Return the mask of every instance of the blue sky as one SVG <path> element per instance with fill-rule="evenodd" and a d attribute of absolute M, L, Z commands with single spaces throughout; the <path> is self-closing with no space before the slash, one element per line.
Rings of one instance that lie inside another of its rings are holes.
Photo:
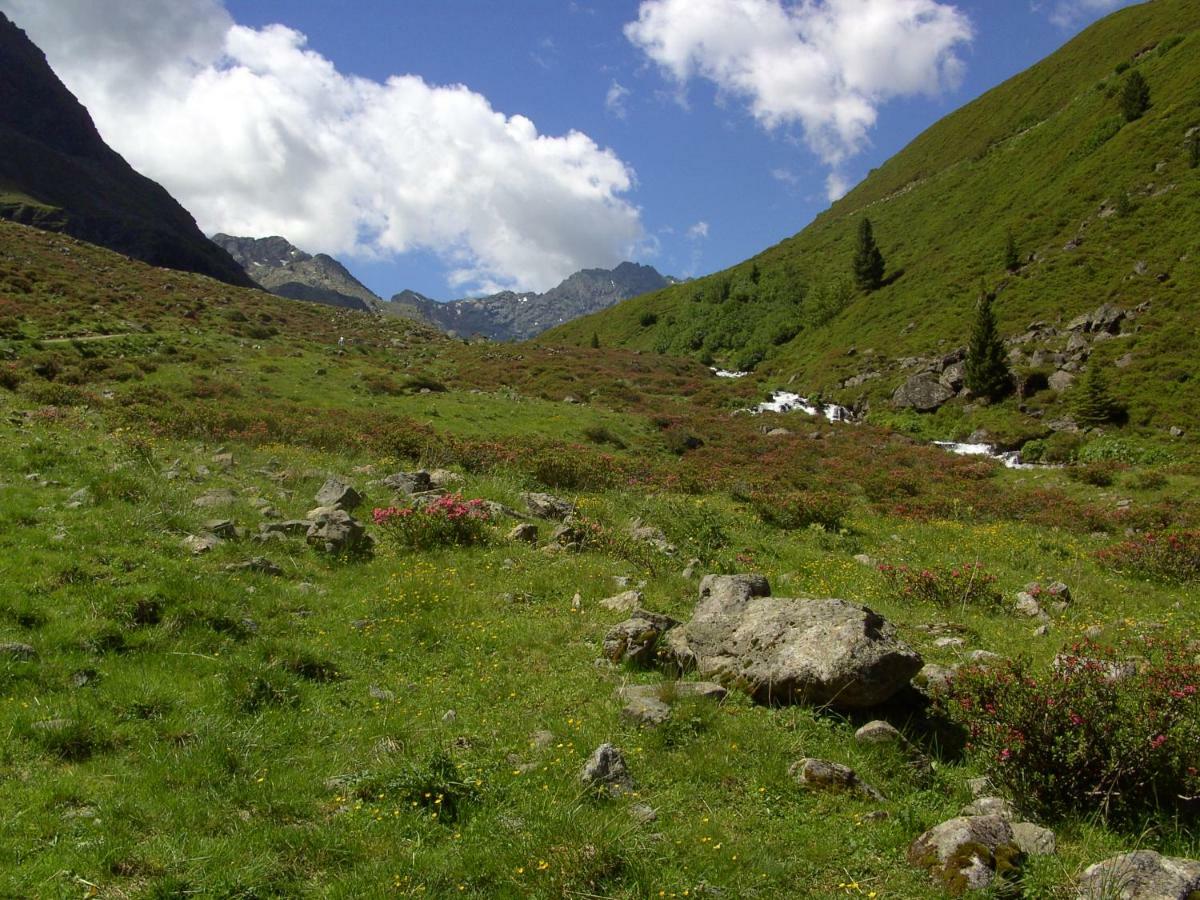
<path fill-rule="evenodd" d="M 778 0 L 441 0 L 419 3 L 382 0 L 140 0 L 98 13 L 92 0 L 0 0 L 0 6 L 42 46 L 56 70 L 92 111 L 105 137 L 137 167 L 166 185 L 209 231 L 284 235 L 308 250 L 334 252 L 374 291 L 386 297 L 406 287 L 442 299 L 504 287 L 544 289 L 574 269 L 632 258 L 674 275 L 700 275 L 731 265 L 800 230 L 836 196 L 939 118 L 1043 57 L 1123 0 L 811 0 L 806 6 Z"/>

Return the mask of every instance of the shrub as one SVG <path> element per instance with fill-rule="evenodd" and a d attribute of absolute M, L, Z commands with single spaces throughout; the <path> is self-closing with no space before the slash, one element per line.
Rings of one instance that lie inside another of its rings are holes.
<path fill-rule="evenodd" d="M 1101 565 L 1112 570 L 1142 578 L 1172 582 L 1200 582 L 1200 529 L 1174 532 L 1149 533 L 1134 539 L 1118 543 L 1097 551 L 1096 558 Z"/>
<path fill-rule="evenodd" d="M 656 324 L 658 320 L 657 314 L 651 311 L 646 311 L 641 314 L 639 318 L 639 323 L 643 328 L 650 327 Z"/>
<path fill-rule="evenodd" d="M 1200 740 L 1200 666 L 1184 643 L 1147 639 L 1138 647 L 1142 660 L 1137 664 L 1119 657 L 1114 649 L 1087 642 L 1058 657 L 1052 670 L 1035 678 L 1024 661 L 961 670 L 947 694 L 939 698 L 944 712 L 967 730 L 967 749 L 980 757 L 993 780 L 1021 799 L 1030 811 L 1048 815 L 1100 811 L 1110 818 L 1130 820 L 1166 812 L 1195 815 L 1200 783 L 1195 748 Z"/>
<path fill-rule="evenodd" d="M 22 376 L 15 363 L 7 363 L 0 365 L 0 387 L 11 391 L 15 391 L 22 381 Z"/>
<path fill-rule="evenodd" d="M 1066 475 L 1073 481 L 1098 487 L 1107 487 L 1113 485 L 1116 466 L 1108 462 L 1100 462 L 1069 467 Z"/>
<path fill-rule="evenodd" d="M 668 427 L 663 436 L 668 450 L 678 455 L 682 455 L 689 451 L 698 449 L 704 445 L 704 441 L 684 428 L 678 426 Z"/>
<path fill-rule="evenodd" d="M 789 530 L 803 529 L 816 524 L 828 530 L 840 530 L 849 511 L 849 501 L 840 494 L 822 491 L 783 491 L 765 490 L 752 493 L 750 503 L 755 512 L 765 523 Z"/>
<path fill-rule="evenodd" d="M 1145 79 L 1138 70 L 1133 70 L 1126 80 L 1121 94 L 1120 103 L 1122 114 L 1127 122 L 1132 122 L 1144 115 L 1150 105 L 1150 89 Z"/>
<path fill-rule="evenodd" d="M 583 435 L 589 442 L 600 445 L 609 445 L 621 449 L 625 449 L 627 445 L 621 438 L 605 426 L 589 426 L 583 430 Z"/>
<path fill-rule="evenodd" d="M 988 573 L 980 563 L 974 562 L 956 566 L 942 567 L 937 566 L 917 568 L 906 566 L 879 565 L 879 572 L 888 583 L 902 598 L 924 601 L 943 606 L 959 605 L 996 606 L 1002 602 L 1001 594 L 995 589 L 996 577 Z"/>
<path fill-rule="evenodd" d="M 465 546 L 483 543 L 487 536 L 486 524 L 490 516 L 481 499 L 464 501 L 460 494 L 449 494 L 438 498 L 426 506 L 376 508 L 373 513 L 373 521 L 390 540 L 403 547 L 414 549 L 429 549 L 447 546 Z"/>

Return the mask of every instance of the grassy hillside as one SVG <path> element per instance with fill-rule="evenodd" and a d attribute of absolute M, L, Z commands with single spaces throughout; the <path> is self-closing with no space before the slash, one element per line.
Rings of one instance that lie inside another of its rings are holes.
<path fill-rule="evenodd" d="M 602 344 L 685 354 L 755 371 L 762 383 L 776 386 L 794 377 L 797 387 L 850 402 L 869 402 L 873 414 L 884 419 L 888 397 L 906 375 L 903 358 L 939 356 L 965 344 L 981 282 L 999 294 L 995 307 L 1005 337 L 1015 337 L 1039 320 L 1058 327 L 1108 301 L 1128 310 L 1149 303 L 1134 332 L 1093 351 L 1100 366 L 1130 354 L 1111 374 L 1115 391 L 1127 401 L 1133 426 L 1153 431 L 1200 425 L 1195 351 L 1200 324 L 1195 292 L 1200 275 L 1196 236 L 1200 220 L 1200 168 L 1194 167 L 1186 137 L 1200 122 L 1200 6 L 1192 0 L 1156 0 L 1112 14 L 1050 57 L 934 125 L 796 236 L 727 271 L 634 300 L 554 330 L 541 340 L 584 346 L 595 333 Z M 947 435 L 967 433 L 981 423 L 1012 435 L 1036 435 L 1045 425 L 1019 411 L 1015 400 L 982 416 L 963 417 L 961 402 L 941 411 L 935 423 L 907 423 Z M 888 264 L 885 286 L 870 295 L 855 289 L 850 274 L 858 220 L 868 215 Z M 1153 104 L 1142 118 L 1125 123 L 1118 102 L 1124 81 L 1136 70 L 1149 82 Z M 1029 405 L 1053 419 L 1072 398 L 1045 391 Z M 1007 233 L 1012 232 L 1024 264 L 1013 274 L 1004 270 Z M 845 378 L 874 371 L 882 376 L 856 388 L 840 389 Z M 1022 348 L 1061 350 L 1065 336 Z"/>
<path fill-rule="evenodd" d="M 879 428 L 735 414 L 754 387 L 718 379 L 694 362 L 629 351 L 467 345 L 411 323 L 293 302 L 138 263 L 68 238 L 0 222 L 0 733 L 0 779 L 10 812 L 0 820 L 0 895 L 54 897 L 466 896 L 471 897 L 941 897 L 945 892 L 904 860 L 911 840 L 970 801 L 969 778 L 1012 772 L 983 750 L 962 751 L 947 720 L 915 694 L 861 717 L 800 706 L 760 707 L 735 690 L 724 702 L 681 699 L 671 671 L 597 662 L 605 632 L 625 616 L 599 601 L 640 584 L 646 607 L 687 620 L 703 572 L 761 571 L 780 596 L 842 597 L 877 609 L 927 661 L 952 666 L 975 648 L 1026 659 L 1038 674 L 1087 635 L 1128 652 L 1197 633 L 1196 562 L 1185 555 L 1156 569 L 1107 562 L 1096 554 L 1132 533 L 1200 524 L 1200 470 L 1184 445 L 1132 465 L 1110 462 L 1025 472 L 950 456 Z M 550 490 L 574 503 L 588 536 L 579 552 L 546 552 L 554 525 L 539 520 L 536 546 L 506 537 L 516 520 L 501 510 L 478 545 L 407 548 L 370 520 L 370 509 L 401 503 L 378 479 L 416 466 L 445 467 L 453 490 L 522 511 L 522 490 Z M 1027 898 L 1065 895 L 1083 867 L 1134 846 L 1200 856 L 1193 816 L 1165 804 L 1146 815 L 1101 817 L 1095 798 L 1082 792 L 1039 816 L 1057 832 L 1058 854 L 1029 859 L 1010 890 Z M 374 555 L 328 556 L 293 535 L 258 543 L 259 526 L 304 515 L 331 474 L 362 490 Z M 886 800 L 802 790 L 787 772 L 799 757 L 825 757 L 854 767 Z M 635 793 L 602 797 L 577 781 L 584 759 L 605 740 L 625 750 Z M 1015 592 L 1032 580 L 1066 580 L 1074 599 L 1039 630 L 1011 610 Z M 1100 727 L 1118 707 L 1141 748 L 1140 715 L 1161 708 L 1122 683 L 1102 680 L 1087 712 Z M 647 683 L 674 706 L 666 725 L 644 727 L 623 718 L 617 688 Z M 855 728 L 882 713 L 935 762 L 916 778 L 908 750 L 856 743 Z M 951 577 L 971 565 L 973 588 L 912 591 L 855 555 Z M 1171 740 L 1194 748 L 1200 702 L 1182 692 Z M 183 543 L 217 517 L 240 529 L 200 556 Z M 658 528 L 678 552 L 670 556 L 631 537 L 633 520 Z"/>

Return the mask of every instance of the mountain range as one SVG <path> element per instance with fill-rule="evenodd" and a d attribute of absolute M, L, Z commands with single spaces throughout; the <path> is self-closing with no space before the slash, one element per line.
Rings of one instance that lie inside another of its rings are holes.
<path fill-rule="evenodd" d="M 278 236 L 257 239 L 216 234 L 212 241 L 227 251 L 258 285 L 278 296 L 382 314 L 414 318 L 461 337 L 482 337 L 506 342 L 530 339 L 552 327 L 642 294 L 660 289 L 676 281 L 659 274 L 653 267 L 624 262 L 613 269 L 584 269 L 544 293 L 505 291 L 482 297 L 441 302 L 407 289 L 385 301 L 356 279 L 344 265 L 326 254 L 309 254 Z"/>
<path fill-rule="evenodd" d="M 0 217 L 71 235 L 158 266 L 201 273 L 238 286 L 252 286 L 252 282 L 230 256 L 204 236 L 189 213 L 159 185 L 138 173 L 104 142 L 87 111 L 58 79 L 40 49 L 9 19 L 0 12 Z"/>

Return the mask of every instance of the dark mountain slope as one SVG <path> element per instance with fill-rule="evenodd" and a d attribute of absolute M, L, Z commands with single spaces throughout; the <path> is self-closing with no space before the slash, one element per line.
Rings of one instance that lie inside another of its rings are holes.
<path fill-rule="evenodd" d="M 999 293 L 995 309 L 1019 374 L 1079 374 L 1093 359 L 1112 370 L 1113 391 L 1127 401 L 1134 424 L 1166 428 L 1200 406 L 1200 313 L 1195 300 L 1200 274 L 1200 174 L 1189 147 L 1200 125 L 1200 1 L 1155 0 L 1117 12 L 1083 32 L 1056 53 L 934 125 L 796 236 L 725 272 L 649 295 L 555 329 L 543 339 L 583 345 L 596 332 L 603 344 L 693 355 L 756 371 L 766 386 L 793 379 L 797 387 L 883 412 L 898 384 L 965 344 L 981 282 Z M 942 432 L 995 424 L 1018 433 L 1033 433 L 1072 405 L 1072 392 L 1064 377 L 1058 390 L 1007 402 L 1002 409 L 970 410 L 965 400 L 949 404 L 938 414 Z M 858 291 L 850 278 L 857 224 L 868 215 L 889 265 L 885 286 L 871 294 Z M 1144 309 L 1109 341 L 1107 332 L 1068 353 L 1071 320 L 1108 302 L 1124 310 Z M 1140 72 L 1151 86 L 1151 105 L 1145 115 L 1127 123 L 1120 109 L 1120 92 L 1132 71 Z M 1021 266 L 1007 272 L 1003 252 L 1010 231 L 1019 249 Z"/>
<path fill-rule="evenodd" d="M 0 216 L 49 230 L 58 231 L 113 249 L 154 265 L 205 274 L 234 285 L 251 286 L 252 282 L 225 252 L 208 240 L 191 217 L 161 186 L 136 172 L 123 158 L 105 144 L 87 112 L 51 70 L 43 54 L 14 23 L 0 13 Z"/>

